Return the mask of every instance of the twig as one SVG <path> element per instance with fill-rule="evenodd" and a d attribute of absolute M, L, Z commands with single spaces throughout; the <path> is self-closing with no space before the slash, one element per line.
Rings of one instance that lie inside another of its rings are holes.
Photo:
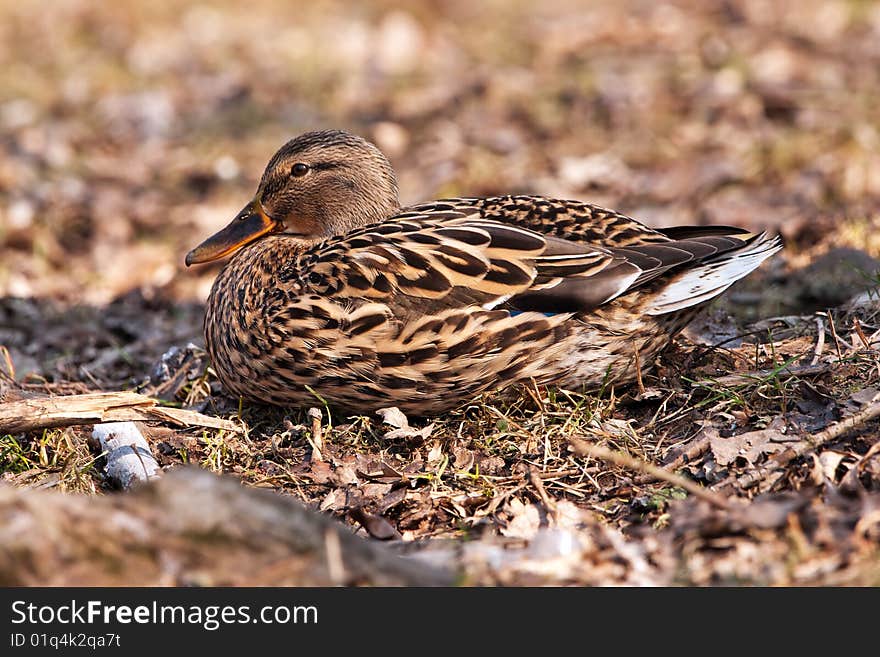
<path fill-rule="evenodd" d="M 835 325 L 832 314 L 830 310 L 825 313 L 828 318 L 833 339 L 834 337 L 835 345 L 838 357 L 838 361 L 842 361 L 842 353 L 840 347 L 840 339 L 836 331 Z"/>
<path fill-rule="evenodd" d="M 699 432 L 700 436 L 692 440 L 689 446 L 672 460 L 664 465 L 666 469 L 674 471 L 688 463 L 690 463 L 707 452 L 709 450 L 712 434 L 710 429 L 704 428 Z M 635 479 L 635 484 L 646 484 L 656 480 L 652 475 L 644 475 Z"/>
<path fill-rule="evenodd" d="M 880 416 L 880 392 L 868 404 L 864 409 L 838 422 L 815 434 L 803 442 L 769 459 L 765 465 L 736 479 L 736 484 L 743 489 L 751 488 L 772 473 L 783 467 L 793 460 L 813 451 L 839 437 L 854 428 Z M 733 483 L 730 479 L 719 483 L 718 487 L 726 487 Z"/>
<path fill-rule="evenodd" d="M 854 317 L 853 320 L 853 327 L 866 349 L 871 349 L 871 344 L 862 329 L 861 324 L 858 319 Z"/>
<path fill-rule="evenodd" d="M 682 489 L 724 510 L 730 507 L 730 502 L 720 494 L 708 490 L 681 476 L 632 456 L 600 446 L 596 445 L 575 437 L 569 437 L 569 442 L 577 454 L 613 463 L 617 465 L 650 475 Z"/>
<path fill-rule="evenodd" d="M 535 466 L 530 466 L 528 471 L 530 481 L 546 510 L 549 517 L 554 525 L 558 523 L 558 510 L 554 501 L 549 496 L 544 486 L 540 472 Z"/>
<path fill-rule="evenodd" d="M 757 380 L 762 380 L 774 375 L 779 377 L 810 376 L 826 373 L 832 369 L 829 364 L 820 363 L 797 367 L 787 367 L 776 370 L 758 370 L 722 376 L 717 378 L 701 380 L 696 383 L 701 384 L 707 384 L 736 385 L 753 383 Z"/>
<path fill-rule="evenodd" d="M 505 501 L 523 489 L 529 484 L 525 483 L 522 483 L 500 494 L 493 497 L 485 511 L 480 513 L 481 516 L 491 517 L 501 505 Z"/>
<path fill-rule="evenodd" d="M 637 388 L 640 396 L 645 394 L 645 388 L 643 383 L 641 367 L 640 354 L 637 344 L 634 348 L 634 353 Z"/>
<path fill-rule="evenodd" d="M 162 420 L 169 421 L 176 424 L 186 426 L 197 426 L 220 429 L 241 433 L 243 429 L 241 425 L 226 419 L 209 416 L 193 411 L 180 408 L 158 406 L 147 409 L 147 420 Z"/>
<path fill-rule="evenodd" d="M 824 322 L 820 316 L 815 318 L 817 329 L 817 341 L 814 349 L 814 353 L 810 365 L 815 367 L 824 349 L 825 341 L 825 327 Z"/>
<path fill-rule="evenodd" d="M 538 476 L 543 480 L 549 480 L 566 477 L 586 474 L 590 474 L 598 472 L 600 468 L 594 467 L 589 468 L 574 468 L 554 471 L 538 472 Z"/>
<path fill-rule="evenodd" d="M 537 383 L 534 378 L 530 378 L 530 386 L 524 386 L 527 392 L 539 409 L 542 414 L 546 413 L 546 409 L 540 394 Z"/>
<path fill-rule="evenodd" d="M 323 439 L 321 423 L 322 415 L 321 410 L 315 407 L 308 408 L 307 415 L 311 420 L 311 436 L 308 440 L 313 450 L 313 459 L 316 461 L 323 461 Z"/>
<path fill-rule="evenodd" d="M 339 534 L 328 527 L 324 533 L 324 549 L 327 567 L 328 575 L 331 581 L 337 586 L 343 586 L 346 580 L 346 572 L 342 556 L 342 550 L 339 538 Z"/>

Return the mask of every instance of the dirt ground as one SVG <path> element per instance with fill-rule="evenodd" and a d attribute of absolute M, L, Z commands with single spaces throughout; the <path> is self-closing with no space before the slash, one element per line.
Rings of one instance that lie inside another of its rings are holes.
<path fill-rule="evenodd" d="M 239 424 L 240 432 L 147 423 L 143 431 L 163 469 L 192 463 L 298 499 L 396 550 L 442 561 L 452 548 L 469 584 L 879 585 L 880 581 L 880 303 L 880 3 L 863 0 L 659 2 L 414 2 L 402 9 L 391 3 L 282 2 L 190 4 L 166 1 L 105 3 L 70 0 L 46 6 L 35 1 L 0 3 L 0 403 L 45 394 L 130 389 Z M 319 422 L 302 410 L 244 405 L 223 394 L 202 348 L 203 302 L 220 265 L 186 270 L 183 254 L 230 219 L 251 196 L 268 157 L 287 139 L 305 130 L 342 127 L 375 140 L 396 166 L 404 204 L 446 196 L 527 193 L 582 199 L 628 213 L 651 225 L 724 224 L 779 231 L 786 249 L 720 299 L 661 356 L 641 386 L 597 391 L 527 388 L 514 398 L 485 398 L 437 419 L 332 415 L 317 402 Z M 85 424 L 0 436 L 1 479 L 12 486 L 102 495 L 111 493 Z"/>

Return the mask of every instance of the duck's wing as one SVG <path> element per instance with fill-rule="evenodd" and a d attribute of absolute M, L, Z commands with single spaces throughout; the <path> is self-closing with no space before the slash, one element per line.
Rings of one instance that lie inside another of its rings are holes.
<path fill-rule="evenodd" d="M 296 273 L 307 293 L 343 299 L 380 301 L 399 317 L 476 306 L 486 309 L 502 308 L 547 313 L 584 313 L 669 273 L 673 289 L 656 304 L 657 314 L 693 305 L 713 296 L 753 269 L 772 253 L 772 239 L 759 236 L 697 235 L 661 243 L 606 248 L 574 242 L 505 223 L 484 219 L 478 210 L 436 208 L 422 213 L 411 211 L 313 247 L 300 261 Z M 680 271 L 695 271 L 694 277 L 681 279 Z M 742 261 L 737 254 L 744 251 L 751 256 Z"/>
<path fill-rule="evenodd" d="M 753 234 L 737 229 L 724 231 L 722 227 L 711 227 L 704 232 L 698 227 L 680 231 L 684 239 L 674 239 L 661 243 L 638 244 L 625 247 L 611 247 L 604 250 L 614 259 L 604 268 L 585 277 L 573 271 L 570 276 L 563 266 L 547 267 L 545 262 L 553 260 L 553 256 L 544 256 L 538 259 L 539 275 L 531 289 L 511 300 L 517 309 L 547 312 L 573 310 L 586 311 L 631 291 L 643 292 L 645 314 L 658 315 L 685 309 L 712 299 L 755 269 L 764 261 L 782 248 L 780 237 L 765 233 Z M 548 252 L 556 248 L 571 248 L 569 242 L 557 247 L 558 238 L 548 237 Z"/>
<path fill-rule="evenodd" d="M 491 309 L 541 283 L 560 277 L 587 276 L 599 273 L 624 261 L 605 250 L 587 247 L 570 248 L 568 243 L 558 239 L 566 254 L 553 249 L 544 235 L 516 226 L 482 219 L 477 211 L 435 210 L 419 214 L 409 212 L 313 247 L 299 262 L 297 274 L 303 287 L 315 294 L 343 299 L 364 299 L 408 307 L 438 310 L 476 305 Z"/>

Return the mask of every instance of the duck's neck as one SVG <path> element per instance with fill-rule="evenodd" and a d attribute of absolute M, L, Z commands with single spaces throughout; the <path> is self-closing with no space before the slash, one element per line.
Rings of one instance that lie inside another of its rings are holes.
<path fill-rule="evenodd" d="M 330 205 L 322 222 L 325 230 L 322 238 L 342 236 L 353 230 L 385 220 L 399 212 L 400 205 L 396 195 L 366 193 L 361 195 L 357 202 L 337 207 Z"/>

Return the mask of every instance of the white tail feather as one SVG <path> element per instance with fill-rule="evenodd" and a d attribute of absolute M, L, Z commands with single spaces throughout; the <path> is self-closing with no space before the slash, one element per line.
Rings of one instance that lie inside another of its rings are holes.
<path fill-rule="evenodd" d="M 725 253 L 713 260 L 708 260 L 698 266 L 681 273 L 656 295 L 646 313 L 650 315 L 659 315 L 684 309 L 707 301 L 727 290 L 733 283 L 749 274 L 764 261 L 782 248 L 782 244 L 778 236 L 762 233 L 751 242 L 737 250 Z"/>

